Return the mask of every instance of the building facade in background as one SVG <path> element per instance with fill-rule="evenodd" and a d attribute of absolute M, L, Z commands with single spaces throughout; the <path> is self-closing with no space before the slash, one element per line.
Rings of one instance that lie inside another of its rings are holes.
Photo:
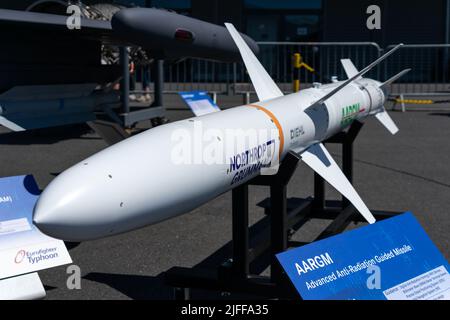
<path fill-rule="evenodd" d="M 418 0 L 83 0 L 82 4 L 89 5 L 103 3 L 111 3 L 125 6 L 156 7 L 175 11 L 182 14 L 221 25 L 225 22 L 231 22 L 240 30 L 260 42 L 277 42 L 275 43 L 260 43 L 260 51 L 259 58 L 272 77 L 279 83 L 291 83 L 293 78 L 292 57 L 293 53 L 301 53 L 304 60 L 315 69 L 315 73 L 300 71 L 301 83 L 330 82 L 333 76 L 338 76 L 340 80 L 345 77 L 338 59 L 351 58 L 358 69 L 365 67 L 393 44 L 441 44 L 450 43 L 450 0 L 434 0 L 430 1 Z M 433 46 L 406 46 L 397 54 L 384 63 L 382 67 L 372 71 L 368 76 L 380 80 L 387 79 L 400 70 L 413 67 L 414 71 L 402 78 L 399 82 L 410 83 L 425 83 L 446 84 L 450 83 L 450 47 Z M 241 64 L 233 65 L 195 59 L 188 59 L 177 62 L 167 62 L 166 81 L 173 83 L 189 82 L 196 83 L 233 83 L 248 82 L 248 76 Z M 68 0 L 1 0 L 0 8 L 64 14 Z M 367 8 L 371 5 L 377 5 L 381 10 L 381 28 L 373 30 L 367 28 Z M 77 4 L 79 0 L 71 0 L 71 4 Z M 313 44 L 307 42 L 321 42 Z M 352 44 L 337 42 L 351 42 Z M 353 42 L 365 42 L 357 44 Z"/>
<path fill-rule="evenodd" d="M 332 41 L 372 41 L 377 43 L 382 47 L 395 43 L 403 42 L 411 44 L 436 43 L 449 43 L 450 37 L 450 0 L 417 1 L 405 0 L 83 0 L 83 4 L 104 3 L 114 3 L 129 6 L 154 7 L 170 9 L 188 15 L 218 24 L 222 24 L 228 21 L 233 23 L 242 31 L 247 33 L 258 41 L 290 41 L 301 42 Z M 23 10 L 34 4 L 39 3 L 38 9 L 49 10 L 54 10 L 57 3 L 67 3 L 67 0 L 3 0 L 0 4 L 0 8 L 19 9 Z M 370 30 L 366 28 L 366 21 L 368 17 L 366 13 L 367 7 L 374 4 L 381 8 L 381 30 Z M 72 4 L 79 0 L 71 0 Z"/>
<path fill-rule="evenodd" d="M 161 7 L 170 9 L 218 24 L 228 21 L 232 22 L 240 29 L 259 41 L 372 41 L 377 43 L 382 47 L 392 44 L 402 42 L 411 44 L 438 43 L 449 43 L 450 21 L 450 0 L 421 1 L 401 0 L 149 0 L 121 2 L 133 2 L 137 5 Z M 366 26 L 368 15 L 365 10 L 372 4 L 378 5 L 381 10 L 381 30 L 369 30 Z"/>

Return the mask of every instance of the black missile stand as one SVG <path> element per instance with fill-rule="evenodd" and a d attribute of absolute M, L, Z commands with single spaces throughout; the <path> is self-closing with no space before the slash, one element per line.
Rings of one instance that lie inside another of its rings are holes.
<path fill-rule="evenodd" d="M 308 243 L 290 241 L 291 236 L 297 231 L 308 221 L 312 219 L 331 219 L 332 221 L 316 240 L 322 239 L 342 232 L 352 222 L 360 222 L 364 221 L 349 202 L 344 198 L 340 201 L 325 201 L 325 182 L 319 175 L 315 174 L 314 179 L 314 198 L 303 199 L 293 198 L 287 199 L 287 186 L 301 158 L 297 154 L 289 152 L 281 164 L 278 173 L 270 176 L 259 176 L 244 184 L 232 190 L 232 243 L 231 258 L 215 268 L 202 268 L 202 263 L 192 268 L 173 267 L 165 273 L 164 280 L 166 284 L 175 288 L 175 299 L 189 299 L 191 288 L 210 290 L 224 292 L 249 294 L 272 298 L 298 299 L 299 297 L 276 259 L 275 254 L 285 251 L 291 247 L 297 247 Z M 347 132 L 342 132 L 329 139 L 325 143 L 342 143 L 343 163 L 343 172 L 352 182 L 353 143 L 363 125 L 359 122 L 354 122 Z M 257 185 L 270 186 L 270 196 L 259 204 L 265 208 L 266 217 L 249 228 L 248 191 L 249 185 Z M 268 254 L 265 267 L 270 266 L 270 276 L 261 276 L 260 273 L 251 272 L 251 266 L 257 260 L 262 260 Z M 377 219 L 385 219 L 398 213 L 371 211 Z"/>

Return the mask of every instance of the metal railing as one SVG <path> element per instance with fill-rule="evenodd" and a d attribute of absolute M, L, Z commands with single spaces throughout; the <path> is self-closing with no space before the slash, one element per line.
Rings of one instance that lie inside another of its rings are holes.
<path fill-rule="evenodd" d="M 344 72 L 340 64 L 340 59 L 346 58 L 350 58 L 358 68 L 362 68 L 380 56 L 382 50 L 376 43 L 370 42 L 354 42 L 352 43 L 342 42 L 259 42 L 260 54 L 259 56 L 260 60 L 274 80 L 278 83 L 292 83 L 293 77 L 293 69 L 292 58 L 295 53 L 301 53 L 303 60 L 316 71 L 312 74 L 303 69 L 300 75 L 300 79 L 302 83 L 325 82 L 331 81 L 331 76 L 336 76 L 339 78 L 345 78 Z M 240 79 L 242 79 L 244 71 L 242 69 Z"/>
<path fill-rule="evenodd" d="M 301 53 L 303 60 L 316 71 L 312 74 L 303 69 L 300 72 L 299 77 L 302 89 L 308 87 L 314 82 L 328 83 L 335 76 L 339 79 L 346 79 L 344 72 L 339 59 L 347 58 L 351 59 L 357 68 L 361 69 L 380 56 L 385 50 L 389 50 L 392 46 L 387 47 L 384 51 L 377 43 L 371 42 L 259 42 L 260 50 L 259 59 L 268 72 L 284 92 L 291 92 L 294 69 L 292 62 L 293 53 Z M 427 44 L 425 45 L 406 45 L 379 67 L 368 73 L 367 77 L 383 81 L 405 68 L 414 69 L 392 86 L 390 91 L 394 95 L 444 95 L 450 92 L 449 57 L 450 51 L 450 44 Z M 223 63 L 197 59 L 185 59 L 174 64 L 166 65 L 164 93 L 175 93 L 181 91 L 202 90 L 219 94 L 235 94 L 253 92 L 248 75 L 242 63 Z"/>
<path fill-rule="evenodd" d="M 409 95 L 445 95 L 450 93 L 449 60 L 450 44 L 425 44 L 423 45 L 405 45 L 394 55 L 385 61 L 384 68 L 384 77 L 386 78 L 406 68 L 412 68 L 412 71 L 397 81 L 395 84 L 391 85 L 391 94 L 400 95 L 400 94 Z M 385 49 L 388 50 L 394 46 L 390 46 Z"/>

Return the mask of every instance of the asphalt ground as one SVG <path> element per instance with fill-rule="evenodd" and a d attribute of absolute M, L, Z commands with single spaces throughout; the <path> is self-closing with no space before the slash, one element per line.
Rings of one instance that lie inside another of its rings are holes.
<path fill-rule="evenodd" d="M 231 238 L 231 193 L 228 192 L 195 210 L 182 216 L 132 232 L 100 240 L 85 242 L 70 250 L 74 263 L 80 267 L 82 273 L 81 290 L 69 290 L 66 286 L 67 275 L 65 266 L 42 271 L 39 274 L 47 290 L 47 299 L 171 299 L 173 290 L 163 284 L 162 273 L 174 266 L 191 267 L 203 261 L 228 242 Z M 368 119 L 355 143 L 354 154 L 354 185 L 370 209 L 405 212 L 412 211 L 436 245 L 448 260 L 450 256 L 449 238 L 450 222 L 449 214 L 450 202 L 450 112 L 390 112 L 400 129 L 399 135 L 392 136 L 374 119 Z M 6 129 L 0 128 L 0 177 L 33 174 L 40 188 L 44 188 L 58 173 L 107 146 L 105 142 L 85 125 L 18 133 L 8 133 Z M 305 198 L 313 194 L 313 172 L 301 163 L 288 187 L 288 196 Z M 263 209 L 255 205 L 268 196 L 268 187 L 250 187 L 250 220 L 253 224 L 264 216 Z M 295 240 L 311 241 L 329 224 L 330 220 L 311 220 L 295 236 Z M 191 116 L 190 112 L 175 95 L 166 98 L 169 119 L 173 121 Z M 241 97 L 219 97 L 219 104 L 226 107 L 241 104 Z M 339 145 L 327 145 L 338 163 L 342 159 Z M 224 295 L 208 292 L 195 292 L 194 296 L 205 298 L 219 298 Z M 327 186 L 327 199 L 339 199 L 340 195 Z"/>

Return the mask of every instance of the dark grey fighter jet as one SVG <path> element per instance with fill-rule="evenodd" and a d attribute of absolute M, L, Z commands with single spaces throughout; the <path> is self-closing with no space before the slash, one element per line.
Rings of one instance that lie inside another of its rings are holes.
<path fill-rule="evenodd" d="M 175 60 L 186 57 L 197 57 L 225 61 L 239 61 L 239 52 L 225 28 L 164 10 L 143 8 L 131 8 L 118 11 L 113 17 L 111 22 L 80 18 L 80 28 L 69 29 L 67 24 L 69 15 L 32 12 L 4 9 L 0 9 L 0 37 L 1 41 L 0 62 L 0 124 L 12 130 L 17 131 L 91 121 L 96 118 L 95 111 L 102 110 L 124 124 L 140 120 L 139 116 L 121 113 L 116 118 L 113 111 L 121 107 L 120 91 L 113 90 L 113 84 L 119 81 L 127 67 L 102 62 L 102 56 L 105 46 L 130 47 L 141 47 L 150 58 Z M 254 51 L 258 51 L 258 47 L 254 41 L 245 36 L 245 40 Z"/>

